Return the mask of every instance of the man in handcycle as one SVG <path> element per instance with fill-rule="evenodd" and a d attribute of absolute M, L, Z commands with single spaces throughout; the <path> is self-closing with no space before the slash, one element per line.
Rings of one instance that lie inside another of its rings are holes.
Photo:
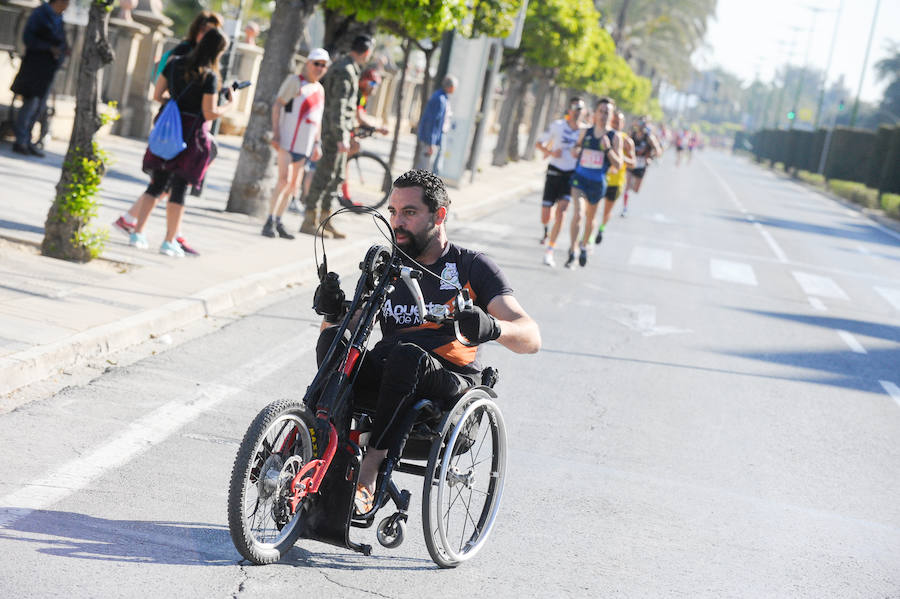
<path fill-rule="evenodd" d="M 468 347 L 457 340 L 452 322 L 437 324 L 424 321 L 408 288 L 404 285 L 395 285 L 379 315 L 382 337 L 362 363 L 354 385 L 354 405 L 374 412 L 367 451 L 361 465 L 354 506 L 359 515 L 373 510 L 375 487 L 379 469 L 390 448 L 398 443 L 408 431 L 403 430 L 404 415 L 418 399 L 427 398 L 443 410 L 451 409 L 454 400 L 466 389 L 482 382 L 477 346 Z M 495 340 L 516 353 L 536 353 L 541 347 L 540 329 L 516 300 L 508 280 L 495 263 L 485 254 L 460 247 L 449 242 L 446 225 L 450 200 L 442 180 L 431 172 L 411 169 L 394 181 L 389 203 L 390 222 L 400 249 L 421 266 L 404 257 L 404 264 L 419 269 L 423 266 L 436 277 L 425 272 L 419 281 L 426 306 L 439 305 L 453 306 L 460 288 L 468 290 L 474 306 L 457 311 L 456 318 L 461 334 L 473 345 Z M 325 316 L 317 348 L 318 361 L 320 366 L 334 338 L 341 313 Z M 325 293 L 323 285 L 317 293 Z"/>

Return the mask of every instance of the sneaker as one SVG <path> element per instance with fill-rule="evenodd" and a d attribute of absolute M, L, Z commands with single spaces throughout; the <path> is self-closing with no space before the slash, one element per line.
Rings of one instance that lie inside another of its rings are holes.
<path fill-rule="evenodd" d="M 276 233 L 274 229 L 274 221 L 270 219 L 266 221 L 262 230 L 261 235 L 270 238 L 276 238 Z"/>
<path fill-rule="evenodd" d="M 622 211 L 620 215 L 622 218 L 626 217 L 628 212 L 627 207 L 623 207 Z"/>
<path fill-rule="evenodd" d="M 580 250 L 579 257 L 579 265 L 583 267 L 585 266 L 587 261 L 588 255 L 587 249 L 583 246 Z"/>
<path fill-rule="evenodd" d="M 289 203 L 288 207 L 288 211 L 298 214 L 302 212 L 302 208 L 300 203 L 297 197 L 292 197 Z"/>
<path fill-rule="evenodd" d="M 12 151 L 19 154 L 26 155 L 30 155 L 30 152 L 27 146 L 21 145 L 23 144 L 14 143 L 12 147 Z"/>
<path fill-rule="evenodd" d="M 125 234 L 130 236 L 134 231 L 135 227 L 135 223 L 130 223 L 121 215 L 113 224 L 115 228 L 116 228 Z"/>
<path fill-rule="evenodd" d="M 576 259 L 575 254 L 574 252 L 570 251 L 568 257 L 567 261 L 566 261 L 564 266 L 569 269 L 573 269 L 575 264 Z"/>
<path fill-rule="evenodd" d="M 595 238 L 595 244 L 599 244 L 602 242 L 603 236 L 603 229 L 599 230 L 598 231 Z"/>
<path fill-rule="evenodd" d="M 185 254 L 196 256 L 200 255 L 198 251 L 188 244 L 182 236 L 178 236 L 175 240 Z"/>
<path fill-rule="evenodd" d="M 27 147 L 29 154 L 30 154 L 35 156 L 41 158 L 45 157 L 45 153 L 38 148 L 33 145 Z"/>
<path fill-rule="evenodd" d="M 148 249 L 149 244 L 146 238 L 142 233 L 132 232 L 129 238 L 129 245 L 138 249 Z"/>
<path fill-rule="evenodd" d="M 294 235 L 289 233 L 281 222 L 275 223 L 275 230 L 280 238 L 291 240 L 295 239 Z"/>
<path fill-rule="evenodd" d="M 160 247 L 159 253 L 172 257 L 184 257 L 185 253 L 177 242 L 164 241 Z"/>
<path fill-rule="evenodd" d="M 548 251 L 544 253 L 543 264 L 548 266 L 552 268 L 556 267 L 554 256 L 552 251 Z"/>
<path fill-rule="evenodd" d="M 539 243 L 541 244 L 539 245 L 546 245 L 547 242 L 549 237 L 548 234 L 545 233 L 541 239 Z"/>

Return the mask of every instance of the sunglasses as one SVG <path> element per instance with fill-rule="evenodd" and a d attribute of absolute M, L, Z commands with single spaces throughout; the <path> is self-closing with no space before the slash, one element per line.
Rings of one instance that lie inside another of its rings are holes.
<path fill-rule="evenodd" d="M 321 68 L 325 68 L 328 66 L 326 62 L 321 61 L 317 61 L 312 63 L 313 66 Z"/>

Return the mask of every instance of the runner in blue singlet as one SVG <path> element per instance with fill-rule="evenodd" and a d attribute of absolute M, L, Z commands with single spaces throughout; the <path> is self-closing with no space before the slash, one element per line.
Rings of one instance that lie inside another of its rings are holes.
<path fill-rule="evenodd" d="M 572 199 L 574 207 L 570 230 L 571 242 L 569 256 L 565 265 L 568 269 L 574 267 L 576 247 L 580 247 L 578 259 L 580 265 L 585 266 L 597 209 L 606 192 L 606 174 L 609 167 L 622 168 L 622 137 L 609 128 L 610 117 L 615 109 L 614 102 L 608 98 L 600 98 L 593 114 L 594 126 L 584 131 L 572 151 L 577 160 L 574 174 L 572 178 Z M 582 211 L 586 211 L 585 224 L 582 232 Z"/>

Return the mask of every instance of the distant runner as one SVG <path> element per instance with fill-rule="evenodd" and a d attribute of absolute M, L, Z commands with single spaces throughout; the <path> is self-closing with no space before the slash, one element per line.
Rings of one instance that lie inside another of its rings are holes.
<path fill-rule="evenodd" d="M 635 164 L 629 171 L 627 187 L 623 196 L 623 207 L 621 217 L 627 216 L 629 194 L 632 190 L 635 194 L 639 192 L 648 167 L 654 158 L 660 155 L 662 151 L 661 147 L 645 121 L 641 120 L 636 123 L 632 130 L 632 138 L 634 146 Z"/>
<path fill-rule="evenodd" d="M 617 168 L 610 167 L 607 173 L 607 184 L 602 221 L 595 237 L 595 244 L 601 244 L 603 237 L 603 233 L 611 214 L 613 206 L 626 184 L 627 169 L 635 166 L 635 148 L 634 143 L 630 136 L 625 133 L 625 114 L 621 111 L 616 111 L 610 125 L 614 130 L 618 131 L 623 143 L 623 163 L 621 167 Z"/>

